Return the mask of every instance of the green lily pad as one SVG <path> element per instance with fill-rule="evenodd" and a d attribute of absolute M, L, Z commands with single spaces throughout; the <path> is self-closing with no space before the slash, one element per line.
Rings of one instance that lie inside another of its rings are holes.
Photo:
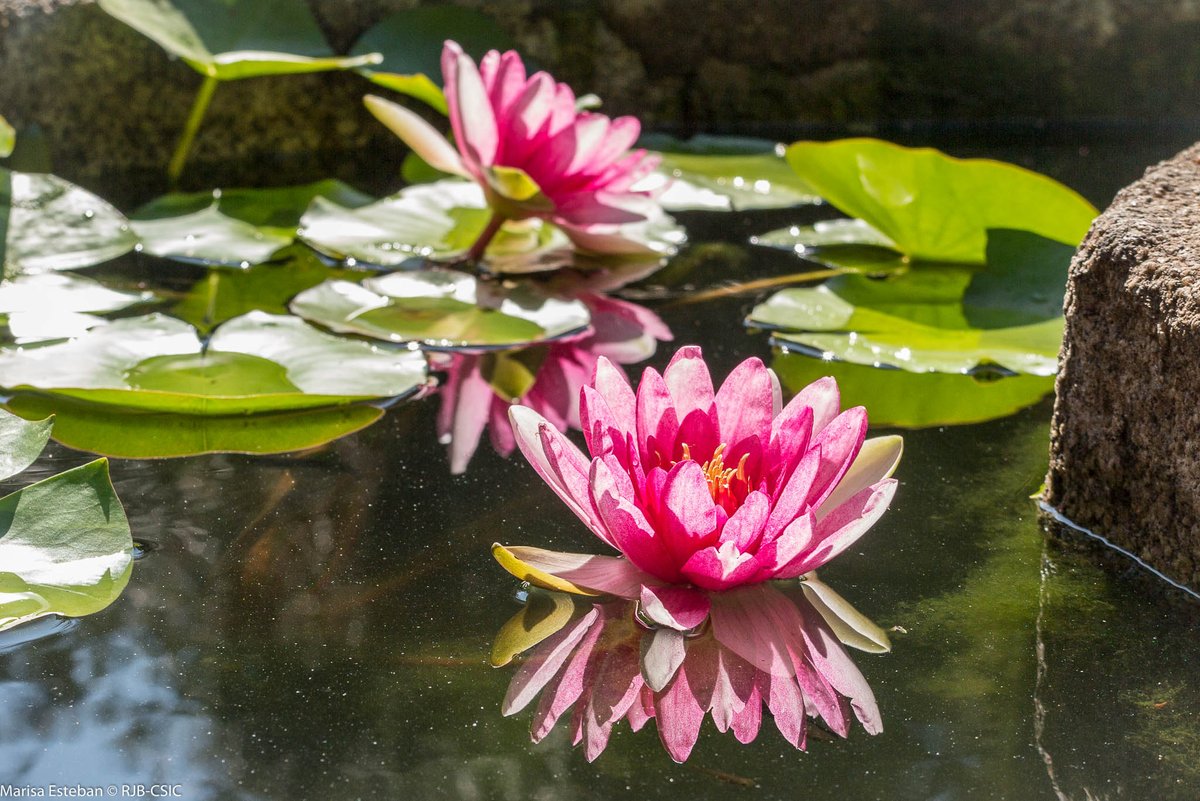
<path fill-rule="evenodd" d="M 127 584 L 132 568 L 132 540 L 128 521 L 109 479 L 106 460 L 98 460 L 33 484 L 0 500 L 0 631 L 49 614 L 79 617 L 95 613 L 113 603 Z"/>
<path fill-rule="evenodd" d="M 255 414 L 199 415 L 139 411 L 86 402 L 58 396 L 19 393 L 9 400 L 8 407 L 23 417 L 56 416 L 53 437 L 57 442 L 75 449 L 118 458 L 175 458 L 210 453 L 239 453 L 259 455 L 293 452 L 317 447 L 364 429 L 381 418 L 385 411 L 375 406 L 359 404 L 322 409 Z"/>
<path fill-rule="evenodd" d="M 326 180 L 306 185 L 280 188 L 216 190 L 211 192 L 169 194 L 152 201 L 134 213 L 131 223 L 145 251 L 157 256 L 207 265 L 247 267 L 274 259 L 282 249 L 294 241 L 300 219 L 315 197 L 322 197 L 349 208 L 365 205 L 373 199 L 338 180 Z"/>
<path fill-rule="evenodd" d="M 988 229 L 1011 229 L 1031 232 L 1055 241 L 1078 244 L 1098 211 L 1076 192 L 1045 176 L 1005 163 L 983 159 L 956 159 L 929 148 L 912 149 L 873 139 L 849 139 L 826 143 L 798 142 L 787 148 L 786 162 L 824 198 L 844 213 L 867 223 L 867 240 L 852 243 L 878 245 L 880 236 L 891 242 L 898 253 L 919 260 L 973 264 L 984 263 Z"/>
<path fill-rule="evenodd" d="M 269 75 L 291 74 L 352 68 L 380 62 L 378 54 L 338 58 L 330 50 L 307 4 L 301 0 L 97 0 L 103 10 L 159 44 L 169 53 L 182 59 L 200 73 L 222 81 Z"/>
<path fill-rule="evenodd" d="M 7 315 L 0 315 L 0 321 L 7 330 L 5 335 L 0 333 L 0 341 L 10 341 L 16 344 L 25 345 L 79 337 L 92 329 L 108 324 L 107 320 L 92 314 L 66 311 L 53 311 L 49 313 L 31 312 L 17 312 Z"/>
<path fill-rule="evenodd" d="M 288 313 L 287 304 L 295 295 L 328 279 L 351 277 L 352 272 L 330 269 L 308 248 L 298 245 L 275 255 L 278 260 L 237 270 L 212 270 L 192 286 L 181 300 L 170 309 L 173 315 L 195 326 L 203 336 L 219 324 L 252 311 L 280 314 Z"/>
<path fill-rule="evenodd" d="M 493 281 L 481 281 L 470 275 L 446 270 L 395 273 L 364 281 L 361 285 L 345 281 L 329 281 L 302 293 L 290 305 L 295 314 L 339 332 L 356 334 L 394 342 L 420 342 L 424 347 L 435 350 L 515 348 L 581 332 L 591 321 L 586 307 L 582 302 L 545 296 L 525 282 L 509 286 Z"/>
<path fill-rule="evenodd" d="M 663 158 L 657 171 L 671 181 L 659 199 L 664 208 L 672 211 L 692 209 L 729 210 L 738 211 L 781 208 L 818 203 L 821 199 L 815 189 L 791 169 L 781 155 L 772 148 L 766 152 L 729 154 L 674 152 L 664 151 L 657 153 Z"/>
<path fill-rule="evenodd" d="M 483 231 L 491 217 L 481 188 L 476 183 L 458 180 L 446 180 L 408 188 L 375 203 L 357 208 L 348 208 L 336 202 L 318 197 L 301 220 L 300 237 L 317 251 L 346 262 L 392 267 L 414 258 L 450 258 L 465 254 Z M 486 257 L 499 265 L 520 260 L 537 262 L 541 256 L 557 251 L 564 254 L 554 266 L 569 260 L 569 242 L 559 229 L 536 219 L 505 224 L 488 247 Z"/>
<path fill-rule="evenodd" d="M 441 75 L 440 60 L 444 42 L 448 39 L 456 41 L 464 50 L 478 61 L 488 50 L 494 49 L 502 51 L 513 49 L 516 45 L 491 17 L 475 9 L 444 5 L 403 10 L 389 16 L 363 34 L 351 49 L 352 56 L 376 52 L 384 56 L 379 69 L 360 69 L 362 74 L 378 85 L 419 99 L 445 114 L 447 109 L 443 91 L 428 77 Z"/>
<path fill-rule="evenodd" d="M 832 362 L 792 353 L 781 353 L 773 359 L 772 367 L 786 388 L 794 393 L 822 376 L 832 376 L 837 380 L 844 407 L 863 405 L 869 407 L 871 426 L 914 428 L 977 423 L 1007 416 L 1034 404 L 1054 390 L 1053 376 L 1020 375 L 988 379 L 970 375 L 938 374 L 916 374 L 904 370 L 884 369 L 842 362 Z"/>
<path fill-rule="evenodd" d="M 1055 373 L 1063 325 L 1061 307 L 1066 268 L 1072 248 L 1024 231 L 989 231 L 988 266 L 914 264 L 906 271 L 879 281 L 858 275 L 842 275 L 818 287 L 783 290 L 753 310 L 747 323 L 777 330 L 776 340 L 787 346 L 797 346 L 823 356 L 861 364 L 893 366 L 916 372 L 970 372 L 980 368 L 1045 376 Z"/>
<path fill-rule="evenodd" d="M 38 457 L 48 441 L 53 423 L 53 419 L 27 420 L 0 410 L 0 481 L 9 478 L 21 472 L 31 465 Z"/>
<path fill-rule="evenodd" d="M 219 327 L 205 345 L 194 328 L 183 321 L 157 314 L 119 320 L 65 343 L 0 352 L 0 379 L 9 390 L 47 393 L 126 408 L 197 415 L 224 415 L 319 408 L 410 394 L 425 382 L 425 363 L 420 353 L 388 351 L 373 345 L 327 335 L 294 318 L 254 312 L 229 321 Z"/>
<path fill-rule="evenodd" d="M 10 277 L 18 274 L 73 269 L 101 263 L 127 253 L 135 247 L 137 240 L 125 217 L 108 203 L 89 192 L 54 175 L 13 172 L 0 168 L 0 216 L 7 212 L 7 232 L 4 253 L 4 275 Z"/>
<path fill-rule="evenodd" d="M 79 275 L 64 273 L 47 273 L 30 275 L 20 275 L 0 283 L 0 316 L 20 313 L 49 315 L 64 312 L 104 313 L 124 309 L 153 299 L 153 294 L 148 292 L 126 292 L 109 289 L 95 280 Z"/>

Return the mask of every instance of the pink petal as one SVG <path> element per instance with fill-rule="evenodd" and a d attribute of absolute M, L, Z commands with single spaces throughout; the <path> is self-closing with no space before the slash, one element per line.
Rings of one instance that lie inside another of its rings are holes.
<path fill-rule="evenodd" d="M 597 619 L 598 612 L 594 609 L 584 616 L 569 623 L 562 629 L 541 642 L 519 668 L 513 678 L 501 706 L 502 715 L 511 716 L 525 707 L 556 675 L 573 650 L 578 645 Z"/>
<path fill-rule="evenodd" d="M 529 153 L 535 151 L 543 139 L 539 134 L 550 114 L 555 88 L 554 81 L 543 71 L 530 77 L 521 93 L 514 101 L 503 118 L 505 125 L 505 145 L 504 152 L 505 162 L 511 166 L 522 165 Z"/>
<path fill-rule="evenodd" d="M 688 446 L 691 457 L 698 463 L 705 463 L 712 457 L 720 443 L 718 422 L 713 415 L 701 410 L 694 410 L 681 419 L 679 429 L 671 451 L 682 458 L 684 444 Z"/>
<path fill-rule="evenodd" d="M 655 714 L 653 705 L 654 701 L 653 692 L 649 687 L 644 685 L 641 691 L 639 700 L 630 706 L 626 718 L 634 732 L 639 731 Z"/>
<path fill-rule="evenodd" d="M 491 403 L 488 416 L 488 426 L 489 436 L 494 450 L 503 457 L 508 457 L 516 447 L 516 442 L 507 413 L 509 405 L 499 397 L 494 396 Z"/>
<path fill-rule="evenodd" d="M 670 341 L 673 337 L 672 332 L 657 314 L 643 306 L 618 299 L 594 294 L 580 296 L 591 312 L 594 331 L 593 350 L 600 357 L 626 364 L 637 362 L 650 357 L 655 351 L 655 341 Z M 596 388 L 606 394 L 605 389 L 597 383 Z M 646 347 L 639 344 L 648 340 L 650 344 Z M 623 371 L 618 371 L 627 384 Z M 615 401 L 609 397 L 610 405 Z"/>
<path fill-rule="evenodd" d="M 452 365 L 450 382 L 443 397 L 443 423 L 449 417 L 449 426 L 445 433 L 449 438 L 449 456 L 451 473 L 457 475 L 465 472 L 470 460 L 478 446 L 483 430 L 486 426 L 495 394 L 490 385 L 480 373 L 478 356 L 463 356 Z"/>
<path fill-rule="evenodd" d="M 837 484 L 836 488 L 825 498 L 817 512 L 818 519 L 839 506 L 858 492 L 892 475 L 898 464 L 903 452 L 903 439 L 895 435 L 866 439 L 850 467 Z"/>
<path fill-rule="evenodd" d="M 599 537 L 613 547 L 617 546 L 592 506 L 589 485 L 590 463 L 574 445 L 532 409 L 514 404 L 509 410 L 509 418 L 517 444 L 536 472 L 581 520 Z"/>
<path fill-rule="evenodd" d="M 791 607 L 791 602 L 768 584 L 758 584 L 713 595 L 711 615 L 714 637 L 724 646 L 759 670 L 778 676 L 792 676 L 795 671 L 789 651 L 790 646 L 802 647 L 798 625 L 787 629 L 788 621 L 795 622 L 795 609 L 779 611 L 780 607 Z"/>
<path fill-rule="evenodd" d="M 457 145 L 469 170 L 472 165 L 488 168 L 494 164 L 499 142 L 496 118 L 486 89 L 474 61 L 454 42 L 446 41 L 442 56 L 442 66 L 448 110 Z"/>
<path fill-rule="evenodd" d="M 764 573 L 774 578 L 783 578 L 779 574 L 794 560 L 810 546 L 814 538 L 814 516 L 810 511 L 797 518 L 784 529 L 777 538 L 759 548 L 755 556 L 762 565 Z"/>
<path fill-rule="evenodd" d="M 644 681 L 651 690 L 658 692 L 667 686 L 684 660 L 686 652 L 684 635 L 679 631 L 665 627 L 652 630 L 642 636 L 640 644 L 641 652 L 641 670 Z"/>
<path fill-rule="evenodd" d="M 740 552 L 730 543 L 725 543 L 717 547 L 708 547 L 693 554 L 681 568 L 682 574 L 699 587 L 714 591 L 724 591 L 749 582 L 761 573 L 761 565 L 754 555 Z"/>
<path fill-rule="evenodd" d="M 604 140 L 597 146 L 591 154 L 591 162 L 588 166 L 588 172 L 595 172 L 601 166 L 605 168 L 628 151 L 633 145 L 640 134 L 640 122 L 636 117 L 624 116 L 612 120 L 607 129 Z"/>
<path fill-rule="evenodd" d="M 654 586 L 644 585 L 641 589 L 640 600 L 642 610 L 649 619 L 660 625 L 683 631 L 694 629 L 707 619 L 711 606 L 707 593 L 690 588 L 675 586 Z"/>
<path fill-rule="evenodd" d="M 531 738 L 536 744 L 547 735 L 564 712 L 579 700 L 585 689 L 585 680 L 591 656 L 605 629 L 605 622 L 603 618 L 591 626 L 570 656 L 566 666 L 543 693 L 531 723 Z"/>
<path fill-rule="evenodd" d="M 813 484 L 822 464 L 822 450 L 818 447 L 814 447 L 806 452 L 788 480 L 779 492 L 765 527 L 764 539 L 770 541 L 779 536 L 782 531 L 804 512 L 807 507 Z"/>
<path fill-rule="evenodd" d="M 640 599 L 641 586 L 647 582 L 656 583 L 653 577 L 638 568 L 626 558 L 619 557 L 561 552 L 525 546 L 512 546 L 507 548 L 510 554 L 530 567 L 573 584 L 582 589 L 593 592 L 615 595 L 623 598 Z"/>
<path fill-rule="evenodd" d="M 723 526 L 720 536 L 720 542 L 732 542 L 738 551 L 752 552 L 758 545 L 771 508 L 770 501 L 764 493 L 755 490 L 748 493 L 741 505 Z"/>
<path fill-rule="evenodd" d="M 816 612 L 804 602 L 798 605 L 803 621 L 803 631 L 808 648 L 807 654 L 813 665 L 838 693 L 849 698 L 856 715 L 868 733 L 877 734 L 882 731 L 882 721 L 879 709 L 872 690 L 859 670 L 842 648 L 833 633 Z"/>
<path fill-rule="evenodd" d="M 731 722 L 730 728 L 739 742 L 746 744 L 754 740 L 760 729 L 762 717 L 762 709 L 761 694 L 758 684 L 758 676 L 752 676 L 754 682 L 743 708 L 740 712 L 735 713 Z"/>
<path fill-rule="evenodd" d="M 663 378 L 653 368 L 646 368 L 638 385 L 636 400 L 637 439 L 640 449 L 642 463 L 647 470 L 657 466 L 670 466 L 674 456 L 672 452 L 678 428 L 678 417 L 672 402 L 671 395 Z"/>
<path fill-rule="evenodd" d="M 526 87 L 526 71 L 520 56 L 514 51 L 508 51 L 502 54 L 491 51 L 485 57 L 480 66 L 480 70 L 488 90 L 490 99 L 498 120 L 503 120 Z M 489 63 L 490 70 L 484 70 L 484 63 Z"/>
<path fill-rule="evenodd" d="M 686 659 L 667 689 L 655 695 L 655 705 L 657 726 L 660 739 L 672 759 L 680 763 L 686 761 L 698 738 L 705 711 L 691 689 L 687 674 L 688 668 Z"/>
<path fill-rule="evenodd" d="M 678 463 L 667 472 L 660 491 L 654 499 L 655 527 L 668 551 L 672 554 L 676 565 L 683 564 L 695 552 L 715 542 L 718 521 L 715 504 L 709 490 L 707 480 L 699 464 L 691 460 Z"/>
<path fill-rule="evenodd" d="M 804 750 L 806 746 L 806 723 L 804 698 L 795 677 L 772 675 L 758 673 L 758 688 L 761 695 L 765 697 L 777 728 L 787 741 L 800 750 Z"/>
<path fill-rule="evenodd" d="M 602 255 L 641 257 L 656 257 L 661 255 L 653 248 L 639 239 L 625 235 L 620 229 L 612 226 L 597 226 L 593 227 L 554 217 L 553 222 L 568 236 L 577 251 Z"/>
<path fill-rule="evenodd" d="M 736 452 L 744 440 L 755 437 L 762 443 L 769 443 L 773 413 L 773 392 L 771 374 L 758 358 L 750 358 L 740 363 L 728 376 L 715 396 L 715 400 L 720 428 L 720 441 L 726 443 L 732 452 Z"/>
<path fill-rule="evenodd" d="M 686 346 L 678 350 L 664 371 L 663 378 L 672 398 L 677 417 L 681 422 L 693 411 L 698 410 L 712 418 L 716 417 L 715 395 L 710 374 L 699 347 L 695 346 Z"/>
<path fill-rule="evenodd" d="M 814 508 L 820 507 L 825 498 L 832 492 L 854 462 L 864 440 L 867 427 L 867 416 L 864 407 L 854 407 L 839 415 L 817 434 L 810 447 L 821 449 L 821 464 L 813 483 L 808 502 Z"/>
<path fill-rule="evenodd" d="M 591 384 L 606 402 L 612 414 L 612 425 L 624 433 L 634 433 L 636 429 L 636 398 L 625 371 L 616 366 L 607 358 L 602 356 L 597 362 Z"/>
<path fill-rule="evenodd" d="M 613 459 L 614 470 L 601 457 L 593 460 L 590 478 L 592 501 L 618 549 L 636 566 L 665 581 L 672 582 L 679 578 L 676 566 L 661 535 L 647 520 L 644 514 L 632 501 L 633 492 L 628 479 Z"/>
<path fill-rule="evenodd" d="M 777 500 L 792 476 L 797 466 L 808 450 L 811 437 L 813 410 L 807 406 L 790 404 L 772 421 L 772 431 L 767 453 L 767 462 L 770 467 L 770 486 L 773 492 L 773 498 Z"/>
<path fill-rule="evenodd" d="M 821 432 L 838 414 L 840 410 L 840 393 L 835 380 L 831 377 L 826 376 L 813 382 L 800 391 L 788 405 L 796 404 L 802 407 L 810 407 L 813 411 L 813 420 L 812 437 Z"/>
<path fill-rule="evenodd" d="M 883 515 L 891 501 L 897 486 L 896 479 L 886 479 L 873 486 L 862 491 L 818 522 L 812 545 L 801 557 L 795 559 L 777 574 L 777 578 L 792 578 L 817 569 L 841 553 L 861 537 Z"/>

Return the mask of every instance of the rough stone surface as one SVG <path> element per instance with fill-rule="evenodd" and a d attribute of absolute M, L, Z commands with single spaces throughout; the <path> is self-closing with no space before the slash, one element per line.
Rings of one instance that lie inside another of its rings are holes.
<path fill-rule="evenodd" d="M 1200 590 L 1200 144 L 1148 170 L 1144 178 L 1123 190 L 1094 224 L 1071 265 L 1065 302 L 1066 328 L 1052 429 L 1048 500 L 1070 519 L 1111 539 L 1172 578 Z"/>

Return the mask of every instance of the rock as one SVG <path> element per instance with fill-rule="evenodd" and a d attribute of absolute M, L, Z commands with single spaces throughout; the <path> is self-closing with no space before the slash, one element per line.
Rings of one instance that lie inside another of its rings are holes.
<path fill-rule="evenodd" d="M 1071 265 L 1065 302 L 1066 328 L 1053 422 L 1047 501 L 1073 521 L 1104 536 L 1177 581 L 1200 590 L 1200 144 L 1148 170 L 1143 178 L 1120 192 L 1109 208 L 1096 220 Z"/>

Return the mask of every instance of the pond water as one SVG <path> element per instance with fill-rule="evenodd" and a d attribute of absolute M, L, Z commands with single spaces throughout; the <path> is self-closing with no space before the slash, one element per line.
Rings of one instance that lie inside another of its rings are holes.
<path fill-rule="evenodd" d="M 822 572 L 822 578 L 893 635 L 891 654 L 852 654 L 879 700 L 885 730 L 871 737 L 856 725 L 847 741 L 811 732 L 806 754 L 792 749 L 769 724 L 746 746 L 706 724 L 690 760 L 675 765 L 659 745 L 653 723 L 635 734 L 622 722 L 599 760 L 589 764 L 560 727 L 538 746 L 529 743 L 529 710 L 506 719 L 498 710 L 513 670 L 488 665 L 493 635 L 517 609 L 517 583 L 494 563 L 487 547 L 496 540 L 574 551 L 596 551 L 594 539 L 521 458 L 501 459 L 484 444 L 462 476 L 453 476 L 435 434 L 436 397 L 397 406 L 365 430 L 310 453 L 267 457 L 217 455 L 162 461 L 113 460 L 112 475 L 137 540 L 148 547 L 119 601 L 74 626 L 10 632 L 0 644 L 0 779 L 15 785 L 176 785 L 185 799 L 726 799 L 967 799 L 1195 798 L 1200 781 L 1200 644 L 1195 607 L 1121 562 L 1106 572 L 1078 541 L 1045 538 L 1033 499 L 1045 473 L 1050 400 L 991 423 L 906 432 L 899 492 L 888 514 L 854 547 Z M 676 344 L 700 343 L 717 377 L 749 355 L 774 358 L 766 335 L 745 333 L 741 321 L 760 294 L 684 303 L 689 289 L 800 270 L 795 259 L 743 246 L 747 235 L 795 220 L 795 214 L 684 215 L 694 247 L 635 293 L 673 329 Z M 1079 188 L 1101 206 L 1149 160 L 1171 154 L 1170 144 L 1150 156 L 1124 148 L 980 150 L 1041 169 Z M 163 285 L 185 288 L 199 273 L 139 256 L 116 273 L 171 276 Z M 54 445 L 20 483 L 87 462 L 90 456 Z M 649 363 L 662 369 L 676 346 L 668 342 Z"/>

